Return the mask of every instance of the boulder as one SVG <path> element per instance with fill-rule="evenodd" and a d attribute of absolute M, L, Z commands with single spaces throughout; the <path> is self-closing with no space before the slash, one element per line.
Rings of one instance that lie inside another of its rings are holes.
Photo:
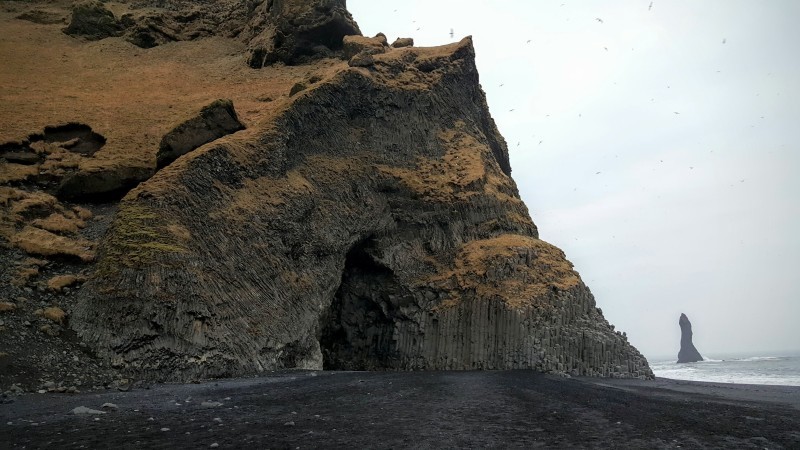
<path fill-rule="evenodd" d="M 253 16 L 242 34 L 248 44 L 248 63 L 251 67 L 258 68 L 278 62 L 293 65 L 324 57 L 330 57 L 343 48 L 343 36 L 362 34 L 346 7 L 345 0 L 270 0 L 262 3 L 257 7 Z"/>
<path fill-rule="evenodd" d="M 415 44 L 413 38 L 397 38 L 391 45 L 391 47 L 396 48 L 411 47 Z"/>
<path fill-rule="evenodd" d="M 98 40 L 110 37 L 123 35 L 123 27 L 117 20 L 112 12 L 106 8 L 102 2 L 98 0 L 84 0 L 78 2 L 73 6 L 70 23 L 63 31 L 67 35 L 82 37 L 89 40 Z"/>
<path fill-rule="evenodd" d="M 702 361 L 704 359 L 692 343 L 692 336 L 693 336 L 691 323 L 686 315 L 682 313 L 679 320 L 679 325 L 681 329 L 681 345 L 678 357 L 678 363 L 685 363 Z"/>
<path fill-rule="evenodd" d="M 239 120 L 231 100 L 225 99 L 219 99 L 202 108 L 198 115 L 183 122 L 168 133 L 162 138 L 157 155 L 157 166 L 161 168 L 169 164 L 179 157 L 207 143 L 245 128 Z"/>
<path fill-rule="evenodd" d="M 343 50 L 345 59 L 349 59 L 360 53 L 365 53 L 371 55 L 383 53 L 386 51 L 385 38 L 382 41 L 379 37 L 371 38 L 357 35 L 343 37 Z"/>

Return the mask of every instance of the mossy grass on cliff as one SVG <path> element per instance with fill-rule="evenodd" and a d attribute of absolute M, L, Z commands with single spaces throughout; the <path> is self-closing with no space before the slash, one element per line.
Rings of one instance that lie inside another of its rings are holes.
<path fill-rule="evenodd" d="M 165 253 L 185 253 L 189 251 L 183 243 L 186 239 L 187 230 L 182 226 L 170 223 L 162 216 L 149 207 L 140 203 L 123 202 L 120 207 L 108 241 L 105 250 L 105 256 L 101 261 L 98 268 L 98 275 L 102 276 L 110 271 L 118 270 L 118 266 L 133 267 L 140 267 L 158 262 L 163 263 L 165 259 L 161 256 Z"/>

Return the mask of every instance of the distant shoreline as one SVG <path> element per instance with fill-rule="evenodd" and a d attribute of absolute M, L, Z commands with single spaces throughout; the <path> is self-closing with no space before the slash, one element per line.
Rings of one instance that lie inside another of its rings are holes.
<path fill-rule="evenodd" d="M 641 393 L 647 392 L 652 395 L 667 395 L 671 393 L 692 394 L 719 397 L 720 399 L 756 403 L 762 402 L 787 405 L 800 410 L 800 386 L 761 384 L 731 383 L 675 379 L 656 376 L 655 380 L 613 379 L 581 378 L 581 381 L 608 387 L 633 389 Z"/>

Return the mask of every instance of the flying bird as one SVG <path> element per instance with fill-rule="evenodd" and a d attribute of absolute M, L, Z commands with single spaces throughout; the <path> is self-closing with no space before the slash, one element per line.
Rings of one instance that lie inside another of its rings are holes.
<path fill-rule="evenodd" d="M 648 10 L 651 10 L 653 6 L 653 2 L 650 2 L 649 7 L 648 5 Z"/>
<path fill-rule="evenodd" d="M 679 112 L 675 111 L 674 114 L 681 114 Z"/>
<path fill-rule="evenodd" d="M 722 41 L 722 44 L 725 44 L 726 43 L 726 39 L 725 37 Z"/>
<path fill-rule="evenodd" d="M 527 40 L 527 44 L 530 44 L 531 42 L 531 40 Z"/>
<path fill-rule="evenodd" d="M 453 38 L 454 36 L 454 31 L 451 27 L 450 33 L 450 37 Z"/>
<path fill-rule="evenodd" d="M 600 174 L 602 173 L 599 171 L 595 173 L 597 174 L 595 175 Z"/>
<path fill-rule="evenodd" d="M 602 24 L 603 23 L 604 23 L 602 19 L 600 18 L 596 18 L 595 20 Z"/>
<path fill-rule="evenodd" d="M 538 144 L 540 144 L 538 145 L 542 144 L 543 141 L 541 139 Z"/>
<path fill-rule="evenodd" d="M 604 47 L 605 51 L 608 51 L 608 48 L 606 47 Z"/>

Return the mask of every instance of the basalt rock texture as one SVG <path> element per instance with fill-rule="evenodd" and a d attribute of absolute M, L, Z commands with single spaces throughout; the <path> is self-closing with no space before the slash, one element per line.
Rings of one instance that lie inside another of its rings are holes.
<path fill-rule="evenodd" d="M 359 28 L 346 8 L 346 0 L 269 0 L 261 3 L 243 33 L 243 38 L 249 42 L 248 47 L 249 54 L 248 62 L 251 67 L 258 68 L 280 61 L 291 65 L 333 55 L 342 49 L 344 37 L 350 35 L 361 35 Z"/>
<path fill-rule="evenodd" d="M 116 19 L 113 13 L 105 7 L 101 1 L 97 0 L 85 0 L 76 3 L 73 8 L 70 22 L 68 26 L 64 29 L 64 33 L 74 36 L 79 36 L 91 40 L 99 40 L 109 37 L 122 35 L 123 27 Z"/>
<path fill-rule="evenodd" d="M 678 356 L 678 363 L 698 362 L 703 360 L 703 358 L 692 342 L 692 336 L 693 336 L 691 323 L 686 315 L 682 313 L 679 320 L 679 325 L 681 329 L 681 344 Z"/>
<path fill-rule="evenodd" d="M 198 115 L 183 122 L 163 137 L 156 156 L 158 168 L 166 166 L 182 155 L 187 153 L 207 143 L 234 132 L 244 129 L 244 125 L 239 120 L 232 102 L 227 99 L 219 99 L 202 108 Z"/>
<path fill-rule="evenodd" d="M 72 325 L 85 341 L 135 376 L 173 380 L 238 375 L 279 368 L 418 369 L 524 368 L 592 375 L 653 376 L 644 357 L 604 320 L 591 294 L 560 250 L 541 240 L 511 177 L 506 145 L 491 119 L 478 79 L 471 38 L 455 44 L 427 49 L 403 48 L 375 55 L 371 68 L 351 67 L 343 62 L 329 69 L 320 80 L 289 98 L 259 125 L 206 145 L 175 161 L 126 196 L 100 250 L 96 275 L 83 287 Z"/>

